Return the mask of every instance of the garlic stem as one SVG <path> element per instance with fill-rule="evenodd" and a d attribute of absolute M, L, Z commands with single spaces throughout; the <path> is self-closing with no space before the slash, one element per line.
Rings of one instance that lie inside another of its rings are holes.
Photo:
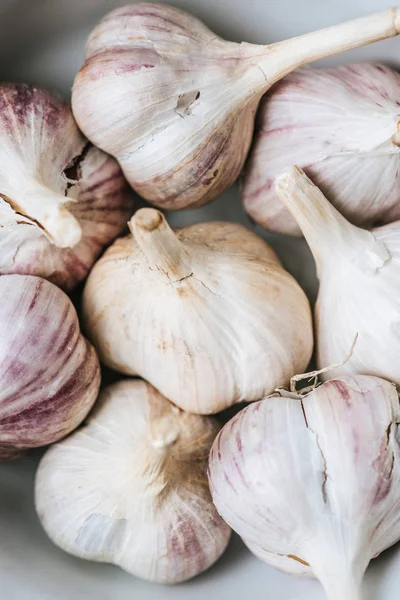
<path fill-rule="evenodd" d="M 387 248 L 383 243 L 377 241 L 372 233 L 361 229 L 349 223 L 325 197 L 300 168 L 296 166 L 288 168 L 276 178 L 276 191 L 279 197 L 297 221 L 312 251 L 317 263 L 327 257 L 340 256 L 352 261 L 362 270 L 368 272 L 374 272 L 390 258 Z"/>
<path fill-rule="evenodd" d="M 135 213 L 128 224 L 130 230 L 135 240 L 145 255 L 150 268 L 154 268 L 163 273 L 168 279 L 172 283 L 185 278 L 191 275 L 191 270 L 187 263 L 187 253 L 174 232 L 168 224 L 164 216 L 160 211 L 150 208 L 142 208 Z"/>
<path fill-rule="evenodd" d="M 329 27 L 268 46 L 266 55 L 258 64 L 271 85 L 293 70 L 305 64 L 339 53 L 384 39 L 396 36 L 400 31 L 400 8 L 396 7 L 364 17 L 348 21 L 338 25 Z"/>
<path fill-rule="evenodd" d="M 8 196 L 4 198 L 14 211 L 35 222 L 43 229 L 52 243 L 60 248 L 71 248 L 77 245 L 81 239 L 82 235 L 82 229 L 77 219 L 68 210 L 66 203 L 75 201 L 72 199 L 54 192 L 45 186 L 36 183 L 30 187 L 25 187 L 18 191 L 18 199 L 16 200 Z"/>

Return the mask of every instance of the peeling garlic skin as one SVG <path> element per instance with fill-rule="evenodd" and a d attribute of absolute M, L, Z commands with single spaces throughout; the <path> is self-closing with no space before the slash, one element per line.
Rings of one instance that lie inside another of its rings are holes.
<path fill-rule="evenodd" d="M 140 209 L 131 220 L 130 227 L 135 236 L 118 239 L 96 264 L 89 277 L 84 290 L 83 311 L 85 330 L 99 353 L 100 360 L 112 368 L 129 375 L 137 374 L 147 380 L 169 399 L 184 410 L 202 414 L 213 414 L 244 400 L 257 400 L 281 385 L 286 385 L 294 373 L 305 369 L 311 356 L 313 344 L 311 316 L 308 300 L 297 282 L 284 270 L 272 249 L 259 237 L 242 226 L 233 223 L 215 222 L 194 225 L 174 232 L 169 227 L 163 215 L 154 209 Z"/>
<path fill-rule="evenodd" d="M 74 114 L 81 129 L 93 143 L 116 158 L 129 182 L 139 194 L 157 206 L 167 209 L 178 209 L 203 205 L 221 194 L 239 175 L 251 143 L 255 114 L 265 81 L 263 72 L 251 63 L 252 55 L 263 52 L 256 45 L 231 43 L 220 38 L 194 17 L 166 4 L 134 3 L 111 12 L 103 18 L 90 35 L 86 49 L 86 60 L 74 82 L 72 100 Z M 153 104 L 158 104 L 160 108 L 155 114 Z M 197 72 L 201 64 L 201 77 Z"/>
<path fill-rule="evenodd" d="M 88 143 L 78 130 L 70 109 L 63 99 L 53 93 L 23 84 L 0 84 L 0 274 L 21 273 L 41 276 L 68 290 L 84 279 L 101 250 L 122 232 L 132 211 L 132 194 L 116 161 Z"/>
<path fill-rule="evenodd" d="M 359 600 L 361 580 L 369 561 L 400 539 L 400 505 L 399 501 L 400 467 L 399 398 L 395 385 L 376 377 L 358 375 L 336 378 L 321 385 L 300 400 L 275 395 L 247 407 L 225 425 L 212 446 L 209 464 L 209 478 L 212 497 L 218 511 L 257 556 L 274 566 L 293 574 L 314 575 L 322 582 L 329 600 Z"/>
<path fill-rule="evenodd" d="M 77 314 L 69 298 L 57 287 L 45 280 L 34 276 L 14 275 L 0 276 L 0 459 L 11 458 L 26 449 L 45 445 L 60 439 L 77 427 L 86 416 L 96 399 L 100 384 L 100 366 L 93 346 L 81 335 Z"/>
<path fill-rule="evenodd" d="M 294 219 L 279 200 L 274 188 L 274 178 L 289 165 L 295 164 L 303 168 L 307 174 L 346 218 L 356 225 L 368 228 L 400 219 L 400 149 L 399 145 L 400 103 L 400 74 L 384 65 L 363 63 L 326 69 L 303 68 L 288 75 L 263 98 L 257 118 L 255 140 L 245 169 L 242 188 L 242 197 L 245 209 L 255 221 L 271 231 L 288 235 L 301 235 L 301 231 Z"/>
<path fill-rule="evenodd" d="M 175 583 L 189 579 L 211 566 L 225 550 L 230 537 L 230 529 L 219 516 L 211 500 L 206 473 L 209 449 L 219 429 L 217 422 L 210 418 L 187 414 L 172 405 L 147 383 L 140 380 L 125 380 L 112 385 L 103 391 L 84 427 L 62 442 L 51 447 L 41 461 L 36 477 L 35 494 L 36 508 L 43 527 L 51 539 L 67 552 L 89 560 L 114 563 L 137 577 L 160 583 Z"/>

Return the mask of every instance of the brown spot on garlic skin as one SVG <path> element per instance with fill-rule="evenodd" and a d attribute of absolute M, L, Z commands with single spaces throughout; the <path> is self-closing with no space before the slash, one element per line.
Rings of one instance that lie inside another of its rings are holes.
<path fill-rule="evenodd" d="M 310 564 L 307 562 L 294 555 L 290 555 L 292 554 L 286 556 L 289 556 L 287 557 L 294 560 L 306 566 L 310 567 Z"/>

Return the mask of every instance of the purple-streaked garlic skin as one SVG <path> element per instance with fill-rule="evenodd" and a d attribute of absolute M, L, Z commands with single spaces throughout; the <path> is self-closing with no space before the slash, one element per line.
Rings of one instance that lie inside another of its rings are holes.
<path fill-rule="evenodd" d="M 25 449 L 46 445 L 62 438 L 77 427 L 86 416 L 96 399 L 100 384 L 100 367 L 94 348 L 81 334 L 77 314 L 69 298 L 56 286 L 41 278 L 16 274 L 0 276 L 0 458 L 11 458 Z"/>
<path fill-rule="evenodd" d="M 133 209 L 133 195 L 116 161 L 89 143 L 79 131 L 68 105 L 63 99 L 54 93 L 25 84 L 0 84 L 0 274 L 30 274 L 45 278 L 66 290 L 70 290 L 86 277 L 92 265 L 104 247 L 122 232 Z M 77 243 L 56 243 L 44 226 L 36 217 L 31 202 L 32 197 L 38 200 L 48 200 L 62 204 L 77 222 L 77 228 L 81 230 Z M 20 210 L 21 200 L 25 206 Z"/>
<path fill-rule="evenodd" d="M 209 478 L 212 497 L 219 513 L 245 541 L 252 551 L 264 561 L 290 573 L 317 577 L 323 585 L 329 599 L 345 598 L 349 600 L 357 598 L 361 579 L 370 560 L 400 539 L 400 504 L 399 500 L 400 466 L 399 397 L 395 385 L 376 377 L 359 375 L 340 377 L 326 382 L 301 399 L 275 395 L 248 406 L 227 423 L 218 435 L 211 449 L 209 463 Z"/>
<path fill-rule="evenodd" d="M 242 196 L 245 209 L 254 220 L 271 231 L 289 235 L 302 235 L 299 226 L 277 197 L 274 186 L 274 178 L 289 165 L 295 164 L 301 167 L 341 213 L 352 223 L 368 228 L 400 219 L 400 74 L 388 67 L 378 64 L 363 63 L 324 69 L 303 68 L 290 74 L 270 90 L 262 100 L 256 122 L 255 140 L 245 169 L 242 188 Z"/>

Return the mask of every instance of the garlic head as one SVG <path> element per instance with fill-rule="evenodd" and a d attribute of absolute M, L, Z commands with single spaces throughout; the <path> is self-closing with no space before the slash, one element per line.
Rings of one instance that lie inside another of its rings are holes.
<path fill-rule="evenodd" d="M 151 208 L 137 210 L 130 222 L 132 235 L 116 241 L 95 265 L 85 286 L 83 304 L 83 318 L 87 333 L 98 351 L 100 360 L 112 368 L 129 375 L 137 374 L 147 380 L 169 399 L 184 410 L 204 414 L 216 413 L 238 402 L 256 400 L 280 386 L 287 384 L 293 374 L 306 368 L 312 353 L 313 339 L 309 303 L 303 291 L 291 275 L 284 270 L 272 249 L 259 237 L 244 227 L 235 223 L 213 222 L 197 224 L 174 232 L 159 211 Z"/>
<path fill-rule="evenodd" d="M 95 407 L 84 426 L 61 443 L 52 446 L 43 457 L 36 476 L 35 494 L 36 508 L 43 527 L 53 542 L 69 553 L 85 559 L 116 564 L 128 572 L 141 578 L 162 583 L 176 583 L 193 577 L 211 566 L 225 550 L 230 537 L 230 529 L 218 515 L 211 501 L 207 478 L 207 460 L 210 447 L 219 429 L 218 423 L 210 418 L 187 414 L 171 404 L 146 382 L 138 380 L 123 380 L 103 390 Z"/>
<path fill-rule="evenodd" d="M 45 90 L 22 84 L 0 84 L 0 274 L 22 273 L 41 276 L 66 289 L 71 289 L 85 277 L 104 246 L 109 244 L 123 230 L 132 211 L 132 195 L 116 161 L 88 143 L 78 130 L 69 107 L 60 97 Z"/>
<path fill-rule="evenodd" d="M 239 176 L 251 142 L 255 113 L 260 99 L 270 86 L 292 70 L 306 63 L 352 48 L 398 34 L 400 25 L 398 9 L 393 9 L 278 43 L 265 46 L 244 43 L 238 44 L 223 40 L 192 15 L 165 4 L 139 2 L 114 10 L 105 16 L 93 30 L 87 42 L 86 59 L 75 80 L 72 95 L 72 108 L 80 128 L 93 143 L 116 158 L 130 184 L 145 198 L 159 207 L 177 209 L 205 204 L 223 192 Z"/>
<path fill-rule="evenodd" d="M 271 231 L 292 235 L 300 235 L 301 231 L 295 220 L 280 201 L 275 191 L 274 180 L 288 165 L 298 164 L 347 219 L 357 225 L 370 228 L 378 224 L 388 223 L 400 219 L 400 110 L 399 106 L 400 86 L 400 74 L 384 65 L 363 63 L 326 69 L 301 69 L 287 76 L 263 98 L 258 115 L 258 126 L 243 179 L 242 192 L 244 207 L 253 219 Z"/>
<path fill-rule="evenodd" d="M 399 431 L 400 411 L 398 394 L 394 385 L 380 378 L 360 375 L 336 378 L 323 384 L 301 398 L 282 397 L 277 394 L 250 405 L 238 414 L 221 430 L 212 447 L 209 464 L 209 478 L 212 497 L 219 513 L 260 559 L 289 573 L 317 577 L 322 584 L 328 600 L 360 600 L 361 582 L 369 561 L 400 539 L 400 435 Z"/>
<path fill-rule="evenodd" d="M 45 445 L 60 439 L 77 427 L 86 416 L 96 399 L 100 384 L 100 366 L 94 349 L 81 334 L 77 314 L 69 298 L 56 286 L 41 278 L 21 275 L 2 275 L 0 279 L 0 458 L 10 458 L 26 449 Z"/>
<path fill-rule="evenodd" d="M 400 295 L 400 221 L 368 231 L 359 228 L 349 223 L 328 201 L 321 192 L 299 168 L 289 168 L 277 178 L 276 190 L 282 201 L 296 219 L 308 242 L 316 260 L 320 286 L 315 311 L 315 327 L 317 343 L 317 368 L 341 363 L 346 356 L 357 334 L 358 338 L 351 356 L 343 366 L 325 373 L 322 378 L 343 373 L 361 373 L 381 376 L 400 385 L 400 307 L 398 299 Z"/>

